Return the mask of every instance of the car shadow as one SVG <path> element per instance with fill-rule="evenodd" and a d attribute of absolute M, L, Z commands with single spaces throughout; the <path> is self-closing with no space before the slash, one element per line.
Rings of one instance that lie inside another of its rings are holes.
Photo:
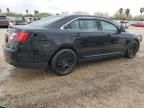
<path fill-rule="evenodd" d="M 23 68 L 13 67 L 12 65 L 12 68 L 6 71 L 9 71 L 10 75 L 8 76 L 12 79 L 19 79 L 32 80 L 37 79 L 50 78 L 59 77 L 59 75 L 55 74 L 50 68 L 48 69 L 29 69 Z M 69 74 L 69 75 L 77 73 L 79 69 L 80 70 L 84 68 L 82 67 L 86 67 L 88 65 L 92 65 L 90 64 L 96 65 L 100 64 L 104 62 L 111 62 L 112 60 L 116 60 L 116 59 L 118 60 L 122 58 L 123 57 L 115 57 L 111 58 L 99 59 L 85 62 L 79 63 L 73 71 L 74 71 L 73 73 Z"/>
<path fill-rule="evenodd" d="M 23 80 L 31 80 L 40 79 L 38 80 L 45 78 L 49 78 L 50 76 L 50 78 L 58 76 L 49 69 L 34 69 L 20 68 L 11 66 L 13 67 L 9 70 L 8 70 L 10 73 L 9 78 L 13 80 L 18 80 L 22 79 Z"/>
<path fill-rule="evenodd" d="M 126 59 L 124 57 L 120 56 L 113 56 L 115 57 L 102 58 L 101 58 L 90 60 L 83 62 L 79 63 L 78 66 L 79 67 L 84 67 L 89 64 L 89 65 L 92 64 L 99 64 L 105 62 L 110 62 L 114 60 Z"/>
<path fill-rule="evenodd" d="M 8 27 L 0 27 L 0 29 L 8 29 Z"/>

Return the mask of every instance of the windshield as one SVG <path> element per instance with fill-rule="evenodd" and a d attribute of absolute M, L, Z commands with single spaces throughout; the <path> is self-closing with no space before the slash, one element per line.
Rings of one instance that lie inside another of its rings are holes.
<path fill-rule="evenodd" d="M 63 18 L 65 16 L 51 16 L 44 18 L 38 21 L 35 21 L 27 25 L 30 26 L 41 27 L 45 27 L 50 24 L 59 20 Z"/>

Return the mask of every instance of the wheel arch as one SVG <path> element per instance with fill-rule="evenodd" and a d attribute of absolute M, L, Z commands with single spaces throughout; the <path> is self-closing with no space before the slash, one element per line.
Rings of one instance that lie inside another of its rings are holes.
<path fill-rule="evenodd" d="M 48 64 L 50 67 L 52 59 L 55 55 L 55 54 L 61 50 L 66 49 L 70 49 L 75 52 L 75 53 L 77 57 L 79 62 L 79 55 L 80 57 L 79 50 L 77 48 L 70 44 L 66 44 L 62 45 L 60 47 L 56 48 L 55 52 L 54 50 L 49 59 L 49 60 Z"/>
<path fill-rule="evenodd" d="M 133 41 L 136 41 L 138 44 L 138 49 L 140 46 L 140 42 L 137 38 L 133 38 L 135 39 L 130 40 L 128 44 Z"/>
<path fill-rule="evenodd" d="M 133 42 L 131 41 L 136 41 L 137 42 L 139 47 L 140 47 L 140 42 L 137 38 L 133 38 L 135 39 L 132 39 L 128 41 L 126 46 L 128 47 L 129 43 Z"/>
<path fill-rule="evenodd" d="M 134 40 L 138 43 L 138 47 L 140 48 L 140 41 L 137 39 Z"/>

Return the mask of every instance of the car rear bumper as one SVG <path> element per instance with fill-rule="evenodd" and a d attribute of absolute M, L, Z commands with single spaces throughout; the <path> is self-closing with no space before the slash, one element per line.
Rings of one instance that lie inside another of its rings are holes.
<path fill-rule="evenodd" d="M 14 59 L 15 57 L 16 56 L 14 51 L 10 50 L 10 49 L 3 46 L 2 45 L 5 59 L 6 62 L 17 67 L 28 68 L 47 68 L 48 67 L 48 63 L 46 62 L 42 63 L 44 62 L 41 63 L 40 61 L 40 63 L 36 62 L 29 62 L 23 61 L 25 62 L 21 61 L 17 61 Z"/>

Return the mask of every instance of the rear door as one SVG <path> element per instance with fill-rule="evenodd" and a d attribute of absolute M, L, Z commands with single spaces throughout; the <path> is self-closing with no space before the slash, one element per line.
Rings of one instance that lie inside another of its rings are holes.
<path fill-rule="evenodd" d="M 94 56 L 103 54 L 103 44 L 105 40 L 106 36 L 105 38 L 106 35 L 104 35 L 100 32 L 98 31 L 96 19 L 94 18 L 80 18 L 76 20 L 66 26 L 65 29 L 69 30 L 69 32 L 71 35 L 73 39 L 74 44 L 79 51 L 82 58 L 85 57 L 92 57 Z"/>

